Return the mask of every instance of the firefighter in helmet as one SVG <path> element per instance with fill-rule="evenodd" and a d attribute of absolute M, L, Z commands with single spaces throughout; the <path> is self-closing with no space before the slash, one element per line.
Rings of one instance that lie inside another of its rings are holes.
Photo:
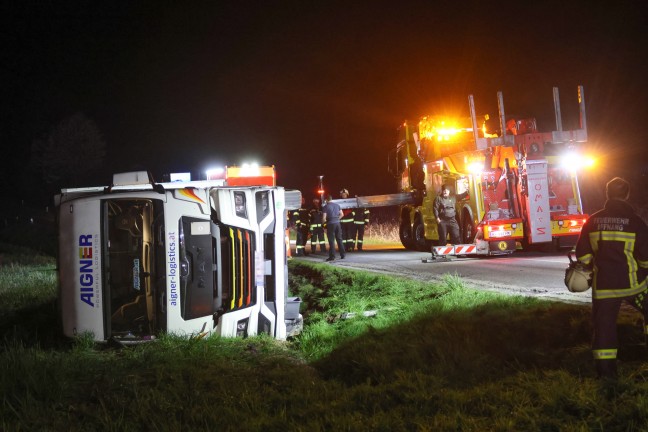
<path fill-rule="evenodd" d="M 342 233 L 342 239 L 345 251 L 352 251 L 354 243 L 353 237 L 354 225 L 354 218 L 355 214 L 354 209 L 343 209 L 343 216 L 340 221 Z M 347 199 L 349 196 L 349 192 L 346 188 L 340 189 L 340 199 Z"/>
<path fill-rule="evenodd" d="M 292 212 L 291 221 L 296 233 L 296 256 L 303 256 L 307 255 L 305 247 L 310 229 L 310 219 L 309 212 L 305 207 L 305 198 L 302 196 L 300 208 Z"/>
<path fill-rule="evenodd" d="M 369 209 L 365 208 L 355 208 L 354 211 L 354 230 L 353 234 L 352 247 L 359 251 L 363 251 L 363 243 L 365 228 L 369 223 L 369 219 L 370 213 Z"/>
<path fill-rule="evenodd" d="M 320 200 L 318 197 L 314 197 L 312 201 L 312 206 L 309 211 L 310 221 L 310 234 L 311 250 L 314 254 L 319 244 L 320 252 L 326 252 L 326 245 L 324 235 L 323 215 Z"/>
<path fill-rule="evenodd" d="M 633 208 L 627 201 L 629 197 L 630 185 L 625 179 L 615 177 L 606 184 L 606 202 L 603 209 L 591 215 L 584 225 L 576 246 L 576 256 L 578 261 L 593 269 L 592 292 L 593 337 L 592 351 L 598 377 L 615 379 L 617 372 L 617 351 L 618 347 L 617 320 L 622 303 L 625 302 L 643 314 L 644 334 L 648 335 L 648 226 L 635 212 Z"/>

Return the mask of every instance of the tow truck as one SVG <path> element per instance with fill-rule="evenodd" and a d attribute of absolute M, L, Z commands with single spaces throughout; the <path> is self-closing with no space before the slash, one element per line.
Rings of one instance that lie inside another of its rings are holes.
<path fill-rule="evenodd" d="M 334 201 L 343 208 L 399 205 L 399 233 L 402 244 L 408 249 L 432 252 L 432 259 L 460 255 L 499 255 L 513 253 L 518 247 L 529 248 L 533 245 L 551 243 L 557 247 L 574 245 L 588 215 L 583 211 L 577 172 L 579 167 L 592 164 L 592 159 L 583 156 L 582 147 L 587 140 L 584 89 L 578 86 L 579 129 L 563 130 L 558 88 L 553 88 L 556 125 L 556 131 L 539 132 L 535 118 L 506 117 L 502 92 L 498 92 L 499 132 L 488 127 L 489 116 L 476 117 L 473 95 L 468 97 L 470 116 L 460 119 L 425 117 L 414 123 L 405 122 L 400 126 L 401 139 L 389 156 L 389 170 L 398 180 L 399 193 Z M 433 204 L 444 183 L 456 194 L 467 192 L 467 198 L 457 201 L 456 211 L 462 244 L 448 245 L 445 239 L 439 239 Z"/>

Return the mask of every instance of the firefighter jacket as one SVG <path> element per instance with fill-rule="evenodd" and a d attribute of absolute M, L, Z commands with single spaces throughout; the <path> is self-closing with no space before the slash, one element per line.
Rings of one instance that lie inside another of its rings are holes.
<path fill-rule="evenodd" d="M 297 210 L 294 210 L 291 217 L 291 221 L 295 230 L 310 229 L 310 218 L 309 211 L 306 209 L 301 207 Z"/>
<path fill-rule="evenodd" d="M 311 231 L 313 231 L 323 227 L 323 213 L 321 207 L 317 206 L 318 207 L 312 207 L 309 212 L 310 226 Z"/>
<path fill-rule="evenodd" d="M 340 221 L 342 223 L 353 223 L 355 216 L 355 210 L 353 209 L 344 209 L 343 211 L 343 215 Z"/>
<path fill-rule="evenodd" d="M 357 208 L 359 209 L 355 209 L 354 222 L 355 226 L 361 225 L 365 225 L 365 226 L 369 224 L 370 211 L 366 208 Z"/>
<path fill-rule="evenodd" d="M 592 295 L 594 299 L 617 298 L 635 295 L 641 292 L 647 288 L 646 278 L 648 274 L 648 227 L 642 219 L 635 214 L 632 206 L 624 201 L 612 199 L 606 202 L 604 209 L 593 214 L 583 226 L 576 248 L 576 256 L 579 261 L 593 268 Z"/>

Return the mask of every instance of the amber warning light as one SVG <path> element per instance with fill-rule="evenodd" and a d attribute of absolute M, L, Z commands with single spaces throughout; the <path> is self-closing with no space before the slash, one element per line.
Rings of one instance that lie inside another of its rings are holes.
<path fill-rule="evenodd" d="M 242 166 L 228 166 L 225 168 L 227 185 L 232 186 L 255 186 L 259 185 L 276 186 L 276 182 L 275 169 L 274 165 L 270 166 L 249 165 L 245 164 Z"/>

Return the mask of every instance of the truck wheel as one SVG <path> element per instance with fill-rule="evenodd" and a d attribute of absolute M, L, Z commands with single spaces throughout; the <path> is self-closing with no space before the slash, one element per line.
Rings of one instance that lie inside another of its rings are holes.
<path fill-rule="evenodd" d="M 414 232 L 414 239 L 415 245 L 417 250 L 422 251 L 429 251 L 431 250 L 425 238 L 425 230 L 424 225 L 420 217 L 417 217 L 415 221 L 413 230 Z"/>
<path fill-rule="evenodd" d="M 399 235 L 401 242 L 405 248 L 410 250 L 414 249 L 414 243 L 411 229 L 410 224 L 408 219 L 402 219 L 399 228 Z"/>
<path fill-rule="evenodd" d="M 475 235 L 475 228 L 474 223 L 466 211 L 463 216 L 463 221 L 461 226 L 462 228 L 461 234 L 462 242 L 465 244 L 469 244 L 473 242 Z"/>

